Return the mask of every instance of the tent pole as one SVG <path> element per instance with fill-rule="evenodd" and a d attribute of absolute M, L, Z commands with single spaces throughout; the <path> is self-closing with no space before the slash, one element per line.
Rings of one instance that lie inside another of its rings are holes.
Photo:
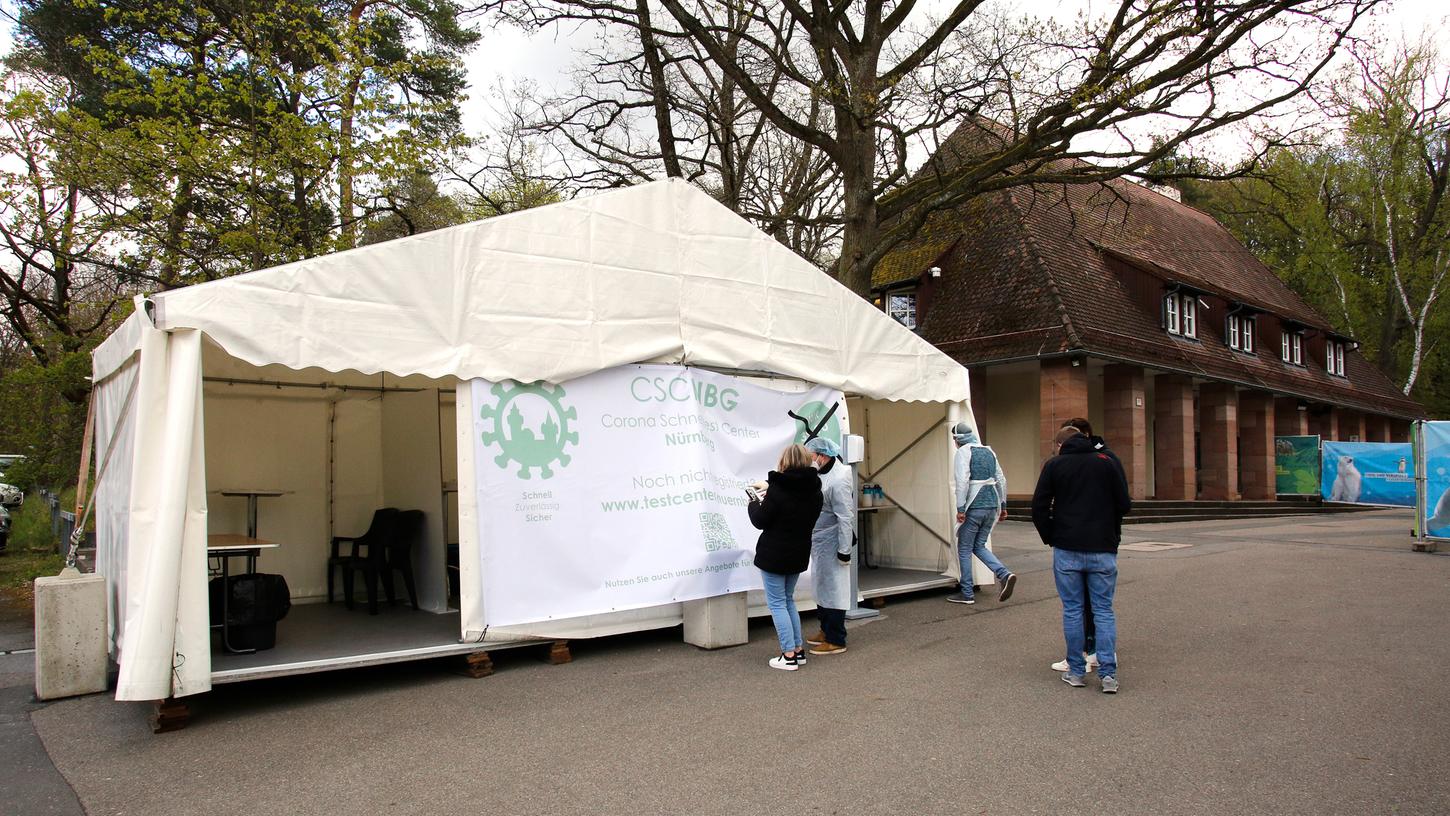
<path fill-rule="evenodd" d="M 336 400 L 329 400 L 328 429 L 327 468 L 328 488 L 327 486 L 328 519 L 327 540 L 331 541 L 335 533 L 335 446 Z M 329 583 L 332 579 L 329 574 Z"/>
<path fill-rule="evenodd" d="M 91 452 L 94 434 L 96 393 L 94 386 L 91 391 L 84 428 L 77 485 L 75 512 L 78 518 L 84 513 L 90 467 Z"/>
<path fill-rule="evenodd" d="M 307 383 L 221 377 L 204 377 L 202 382 L 232 385 L 245 385 L 260 386 L 279 389 L 284 388 L 291 388 L 369 392 L 395 392 L 412 393 L 426 390 L 422 388 L 348 385 L 329 382 Z"/>

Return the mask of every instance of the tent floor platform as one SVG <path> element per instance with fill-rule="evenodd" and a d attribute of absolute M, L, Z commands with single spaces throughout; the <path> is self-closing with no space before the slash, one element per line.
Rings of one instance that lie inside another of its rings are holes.
<path fill-rule="evenodd" d="M 356 603 L 352 611 L 339 602 L 296 605 L 277 626 L 276 647 L 247 654 L 231 654 L 221 650 L 219 630 L 212 635 L 212 683 L 218 684 L 466 654 L 480 650 L 506 648 L 514 644 L 492 642 L 486 645 L 460 642 L 460 613 L 456 610 L 441 614 L 414 610 L 405 603 L 394 606 L 381 603 L 378 615 L 368 615 L 366 603 Z"/>
<path fill-rule="evenodd" d="M 940 588 L 949 588 L 956 585 L 956 579 L 941 574 L 940 572 L 886 567 L 860 569 L 858 576 L 858 584 L 861 597 L 867 599 Z"/>

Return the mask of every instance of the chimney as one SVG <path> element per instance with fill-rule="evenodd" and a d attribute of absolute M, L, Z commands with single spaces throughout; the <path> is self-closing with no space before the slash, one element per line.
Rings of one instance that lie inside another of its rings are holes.
<path fill-rule="evenodd" d="M 1181 192 L 1176 188 L 1169 185 L 1151 185 L 1144 185 L 1149 189 L 1175 201 L 1181 203 L 1182 199 Z"/>

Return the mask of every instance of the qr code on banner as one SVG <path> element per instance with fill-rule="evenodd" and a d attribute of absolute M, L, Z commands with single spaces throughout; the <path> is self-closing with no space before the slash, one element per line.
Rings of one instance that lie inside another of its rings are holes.
<path fill-rule="evenodd" d="M 736 544 L 732 531 L 723 514 L 715 512 L 702 512 L 700 516 L 700 520 L 704 545 L 707 551 L 715 551 L 735 548 Z"/>

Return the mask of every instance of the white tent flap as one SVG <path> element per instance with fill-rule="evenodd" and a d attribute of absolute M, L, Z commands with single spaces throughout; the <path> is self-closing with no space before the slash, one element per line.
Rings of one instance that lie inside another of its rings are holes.
<path fill-rule="evenodd" d="M 125 594 L 123 649 L 116 698 L 120 700 L 155 700 L 210 690 L 210 639 L 206 594 L 206 511 L 199 331 L 165 332 L 147 328 L 140 333 L 141 360 L 135 410 L 136 415 L 126 570 L 134 590 Z"/>

